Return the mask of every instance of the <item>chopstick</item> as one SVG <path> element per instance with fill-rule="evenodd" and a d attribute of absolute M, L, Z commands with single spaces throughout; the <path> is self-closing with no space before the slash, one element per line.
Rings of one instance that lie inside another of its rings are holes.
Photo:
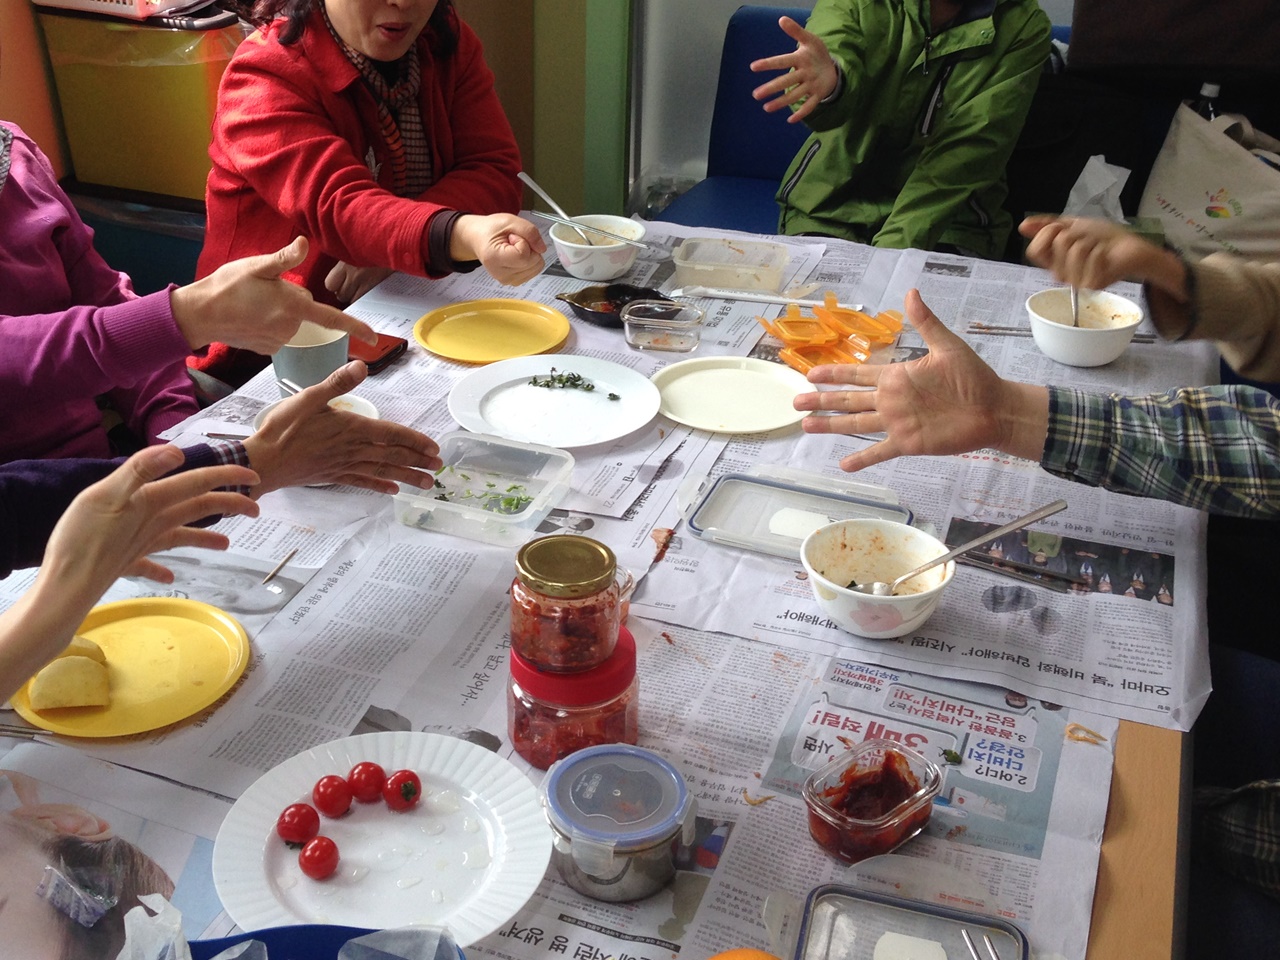
<path fill-rule="evenodd" d="M 826 307 L 826 302 L 822 300 L 789 298 L 785 296 L 694 285 L 671 290 L 669 295 L 673 297 L 707 297 L 717 299 L 736 300 L 750 302 L 817 307 Z M 838 308 L 861 312 L 864 308 L 864 304 L 837 304 Z"/>
<path fill-rule="evenodd" d="M 971 335 L 1003 336 L 1012 337 L 1033 337 L 1032 332 L 1026 328 L 981 324 L 971 324 L 966 332 Z M 1154 343 L 1157 338 L 1154 334 L 1139 333 L 1133 336 L 1133 342 L 1144 343 Z"/>
<path fill-rule="evenodd" d="M 263 586 L 272 580 L 293 558 L 298 553 L 298 548 L 294 548 L 267 574 L 261 582 Z"/>
<path fill-rule="evenodd" d="M 977 950 L 975 945 L 967 928 L 961 927 L 961 933 L 962 937 L 969 951 L 972 960 L 982 960 L 982 958 Z M 995 947 L 989 935 L 984 932 L 982 936 L 984 944 L 990 956 L 990 960 L 1001 960 L 1000 956 Z"/>
<path fill-rule="evenodd" d="M 967 555 L 979 562 L 1002 566 L 1029 573 L 1062 580 L 1077 584 L 1085 584 L 1086 580 L 1080 576 L 1060 571 L 1051 570 L 1031 564 L 1006 558 L 994 558 L 980 552 L 982 547 L 969 551 Z"/>
<path fill-rule="evenodd" d="M 577 222 L 539 211 L 535 210 L 530 212 L 534 215 L 560 224 L 569 226 L 580 232 L 585 230 L 641 249 L 648 249 L 649 245 L 643 242 L 634 240 L 584 223 Z"/>
<path fill-rule="evenodd" d="M 1065 593 L 1069 591 L 1068 581 L 1055 579 L 1043 573 L 1033 574 L 998 566 L 994 562 L 979 560 L 965 554 L 955 558 L 956 563 L 986 570 L 1008 578 L 1041 586 L 1054 592 Z"/>
<path fill-rule="evenodd" d="M 283 388 L 291 394 L 295 395 L 301 392 L 304 389 L 291 380 L 286 378 L 278 378 L 277 383 Z"/>
<path fill-rule="evenodd" d="M 235 440 L 242 441 L 248 438 L 250 434 L 235 434 L 211 432 L 206 432 L 202 435 L 209 439 L 220 440 Z"/>

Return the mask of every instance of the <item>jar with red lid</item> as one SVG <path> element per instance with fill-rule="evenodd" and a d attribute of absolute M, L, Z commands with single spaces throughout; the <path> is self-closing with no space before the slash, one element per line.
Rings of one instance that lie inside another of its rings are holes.
<path fill-rule="evenodd" d="M 613 653 L 621 623 L 623 605 L 635 583 L 624 567 L 620 569 L 609 546 L 589 538 L 573 535 L 555 535 L 532 540 L 521 548 L 516 557 L 516 575 L 511 588 L 511 642 L 513 651 L 537 670 L 556 672 L 570 672 L 591 669 L 601 664 Z"/>
<path fill-rule="evenodd" d="M 508 735 L 517 753 L 540 770 L 584 747 L 613 743 L 637 744 L 639 706 L 635 640 L 625 627 L 620 630 L 614 650 L 604 662 L 588 670 L 571 673 L 540 671 L 517 653 L 511 652 L 508 692 Z"/>

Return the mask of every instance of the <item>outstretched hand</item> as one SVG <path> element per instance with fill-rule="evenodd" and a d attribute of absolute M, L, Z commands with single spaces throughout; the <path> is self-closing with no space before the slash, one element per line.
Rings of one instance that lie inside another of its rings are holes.
<path fill-rule="evenodd" d="M 837 68 L 824 42 L 791 18 L 783 16 L 779 21 L 779 26 L 797 45 L 794 52 L 752 61 L 749 68 L 754 72 L 787 71 L 752 90 L 752 96 L 759 101 L 766 101 L 762 108 L 767 112 L 774 112 L 800 104 L 788 118 L 788 122 L 798 123 L 813 112 L 819 102 L 831 94 L 836 88 L 838 81 Z"/>
<path fill-rule="evenodd" d="M 254 496 L 289 486 L 323 483 L 340 483 L 392 494 L 398 491 L 397 481 L 425 489 L 434 485 L 430 472 L 441 468 L 438 445 L 426 435 L 391 421 L 372 419 L 331 407 L 328 402 L 351 391 L 367 377 L 368 369 L 362 361 L 352 361 L 330 375 L 325 381 L 280 402 L 264 419 L 261 427 L 244 442 L 251 463 L 262 479 Z"/>
<path fill-rule="evenodd" d="M 449 255 L 456 261 L 478 260 L 490 275 L 501 284 L 513 286 L 522 284 L 540 273 L 545 267 L 544 255 L 547 247 L 536 225 L 516 215 L 503 213 L 486 216 L 464 215 L 455 220 Z"/>
<path fill-rule="evenodd" d="M 794 404 L 796 410 L 831 412 L 827 416 L 809 415 L 801 423 L 806 433 L 885 434 L 885 438 L 842 459 L 840 467 L 848 473 L 904 455 L 949 455 L 991 446 L 1022 457 L 1039 459 L 1047 429 L 1047 390 L 1002 380 L 963 340 L 950 331 L 922 301 L 918 290 L 910 290 L 905 301 L 905 315 L 929 348 L 929 355 L 906 363 L 818 365 L 807 376 L 814 384 L 836 384 L 867 389 L 823 391 L 796 396 Z"/>
<path fill-rule="evenodd" d="M 229 545 L 225 535 L 186 525 L 212 515 L 258 515 L 258 505 L 244 495 L 216 488 L 255 485 L 259 478 L 252 470 L 234 465 L 208 467 L 166 476 L 181 466 L 185 457 L 179 448 L 167 445 L 146 448 L 133 456 L 104 479 L 85 489 L 74 499 L 50 534 L 42 567 L 60 582 L 93 594 L 91 604 L 118 577 L 127 573 L 169 583 L 174 578 L 168 569 L 148 558 L 148 554 L 183 546 L 224 549 Z"/>
<path fill-rule="evenodd" d="M 308 320 L 320 326 L 341 330 L 369 344 L 376 343 L 376 334 L 367 324 L 333 307 L 316 302 L 305 288 L 282 277 L 305 261 L 308 249 L 306 238 L 300 237 L 274 253 L 243 258 L 223 265 L 207 277 L 173 291 L 169 299 L 176 324 L 193 350 L 216 341 L 270 355 L 294 337 L 302 321 Z"/>

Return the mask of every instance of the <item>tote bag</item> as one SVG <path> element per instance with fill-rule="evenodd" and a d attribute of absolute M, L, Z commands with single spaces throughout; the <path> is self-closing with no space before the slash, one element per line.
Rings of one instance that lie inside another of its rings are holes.
<path fill-rule="evenodd" d="M 1163 145 L 1155 161 L 1139 205 L 1139 217 L 1157 217 L 1164 226 L 1166 241 L 1194 260 L 1221 250 L 1254 260 L 1280 260 L 1280 172 L 1262 159 L 1276 156 L 1260 146 L 1255 154 L 1249 147 L 1258 144 L 1273 148 L 1276 142 L 1264 134 L 1256 134 L 1246 119 L 1228 116 L 1206 121 L 1185 104 L 1178 107 Z M 1229 133 L 1243 140 L 1238 143 Z"/>

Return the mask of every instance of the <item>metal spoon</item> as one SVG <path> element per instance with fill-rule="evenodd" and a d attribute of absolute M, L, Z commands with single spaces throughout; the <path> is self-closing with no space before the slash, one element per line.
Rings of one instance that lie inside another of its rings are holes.
<path fill-rule="evenodd" d="M 1073 327 L 1079 327 L 1079 294 L 1078 287 L 1074 284 L 1070 286 L 1070 302 L 1072 315 Z"/>
<path fill-rule="evenodd" d="M 970 550 L 1066 509 L 1068 505 L 1065 500 L 1057 500 L 1020 517 L 913 569 L 888 583 L 877 581 L 854 585 L 849 588 L 855 591 L 876 596 L 892 596 L 902 583 L 934 567 L 944 563 Z"/>
<path fill-rule="evenodd" d="M 562 208 L 524 171 L 519 171 L 517 177 L 528 186 L 551 207 L 553 211 L 566 221 L 571 228 L 581 237 L 584 244 L 590 246 L 595 244 L 583 230 L 578 228 L 568 213 Z"/>

